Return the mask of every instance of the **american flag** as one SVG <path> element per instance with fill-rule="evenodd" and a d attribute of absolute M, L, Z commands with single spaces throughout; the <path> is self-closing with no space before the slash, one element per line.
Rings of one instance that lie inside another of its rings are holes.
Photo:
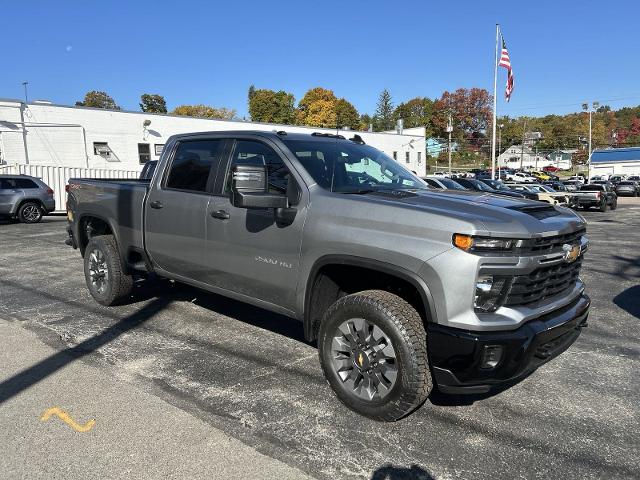
<path fill-rule="evenodd" d="M 505 89 L 505 98 L 507 102 L 509 102 L 514 86 L 514 78 L 511 64 L 508 52 L 505 41 L 503 36 L 502 38 L 502 47 L 500 59 L 498 65 L 507 69 L 507 75 L 508 73 L 507 81 Z"/>

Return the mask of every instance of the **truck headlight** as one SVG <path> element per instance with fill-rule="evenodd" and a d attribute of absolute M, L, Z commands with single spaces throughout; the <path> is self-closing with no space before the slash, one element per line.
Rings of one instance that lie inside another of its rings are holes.
<path fill-rule="evenodd" d="M 453 235 L 453 245 L 465 251 L 474 252 L 490 251 L 503 252 L 511 251 L 515 247 L 522 246 L 523 240 L 494 238 L 488 237 L 473 236 L 457 233 Z"/>
<path fill-rule="evenodd" d="M 488 275 L 480 275 L 477 280 L 476 284 L 474 300 L 474 306 L 476 310 L 483 313 L 492 312 L 498 309 L 503 301 L 508 287 L 509 277 Z"/>

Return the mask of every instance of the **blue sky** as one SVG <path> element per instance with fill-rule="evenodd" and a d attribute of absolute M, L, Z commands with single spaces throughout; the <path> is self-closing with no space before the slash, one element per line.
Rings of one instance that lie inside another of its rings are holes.
<path fill-rule="evenodd" d="M 501 100 L 506 71 L 499 70 L 499 114 L 536 115 L 576 111 L 585 100 L 598 100 L 615 108 L 640 104 L 640 39 L 637 24 L 640 13 L 640 2 L 625 0 L 616 2 L 544 0 L 532 3 L 515 1 L 341 1 L 240 1 L 229 2 L 73 1 L 10 1 L 2 6 L 3 40 L 0 98 L 23 98 L 21 82 L 29 80 L 29 99 L 45 99 L 71 105 L 89 90 L 105 90 L 125 109 L 136 110 L 142 92 L 164 94 L 170 109 L 179 104 L 202 103 L 236 109 L 240 116 L 247 115 L 246 94 L 249 86 L 291 91 L 299 100 L 307 89 L 320 85 L 351 101 L 362 113 L 374 111 L 377 96 L 384 87 L 390 90 L 395 103 L 417 96 L 438 97 L 444 91 L 468 86 L 492 89 L 495 23 L 501 23 L 514 69 L 516 86 L 510 105 Z"/>

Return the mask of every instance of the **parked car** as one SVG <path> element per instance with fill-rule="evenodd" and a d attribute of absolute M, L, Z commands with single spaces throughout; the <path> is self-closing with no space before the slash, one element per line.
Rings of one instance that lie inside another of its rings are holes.
<path fill-rule="evenodd" d="M 576 206 L 588 209 L 594 207 L 599 208 L 602 212 L 606 211 L 608 205 L 614 211 L 617 207 L 617 195 L 609 185 L 597 184 L 588 184 L 586 185 L 582 185 L 578 191 L 573 194 L 576 198 Z"/>
<path fill-rule="evenodd" d="M 550 187 L 556 191 L 561 192 L 568 192 L 569 190 L 565 184 L 559 181 L 547 181 L 542 184 Z"/>
<path fill-rule="evenodd" d="M 436 189 L 453 190 L 466 190 L 466 188 L 461 185 L 455 180 L 447 177 L 433 176 L 427 176 L 422 179 L 431 187 Z"/>
<path fill-rule="evenodd" d="M 609 182 L 615 185 L 620 182 L 626 180 L 627 176 L 625 175 L 613 175 L 608 178 Z"/>
<path fill-rule="evenodd" d="M 634 197 L 640 196 L 640 182 L 632 181 L 622 181 L 618 183 L 615 187 L 615 191 L 618 196 L 636 196 Z"/>
<path fill-rule="evenodd" d="M 500 180 L 484 179 L 479 180 L 484 183 L 493 189 L 495 194 L 503 195 L 515 198 L 528 198 L 523 194 L 515 191 L 511 189 L 507 186 Z"/>
<path fill-rule="evenodd" d="M 34 223 L 41 222 L 42 216 L 55 210 L 55 206 L 54 191 L 40 179 L 35 177 L 24 175 L 12 175 L 2 174 L 0 177 L 0 216 L 8 217 L 12 219 L 16 219 L 23 223 Z"/>
<path fill-rule="evenodd" d="M 516 172 L 511 174 L 506 174 L 506 180 L 509 181 L 521 183 L 537 183 L 538 181 L 536 178 L 523 172 Z"/>
<path fill-rule="evenodd" d="M 561 170 L 557 167 L 553 166 L 546 166 L 542 168 L 542 171 L 547 172 L 554 173 L 559 171 Z"/>
<path fill-rule="evenodd" d="M 565 186 L 567 190 L 567 191 L 572 192 L 577 191 L 582 184 L 584 183 L 578 180 L 568 180 L 562 182 Z"/>
<path fill-rule="evenodd" d="M 529 174 L 534 177 L 539 181 L 541 182 L 546 181 L 551 179 L 550 175 L 544 172 L 538 171 L 530 171 Z"/>
<path fill-rule="evenodd" d="M 569 196 L 561 192 L 557 192 L 546 186 L 538 184 L 519 184 L 515 183 L 506 185 L 519 193 L 528 192 L 536 196 L 534 199 L 540 201 L 554 205 L 569 206 L 571 202 Z"/>
<path fill-rule="evenodd" d="M 336 135 L 249 131 L 226 131 L 175 135 L 168 139 L 151 182 L 144 180 L 71 179 L 67 202 L 69 243 L 82 253 L 87 287 L 96 302 L 108 306 L 127 300 L 132 291 L 134 273 L 142 278 L 149 272 L 301 320 L 306 341 L 317 343 L 323 373 L 339 399 L 351 409 L 378 420 L 394 421 L 407 415 L 425 401 L 434 385 L 444 393 L 481 393 L 527 375 L 571 346 L 586 323 L 590 302 L 578 273 L 588 244 L 585 222 L 577 213 L 520 199 L 466 192 L 436 192 L 394 160 L 374 148 Z"/>
<path fill-rule="evenodd" d="M 626 180 L 631 181 L 640 182 L 640 176 L 636 175 L 631 175 L 633 176 L 629 176 Z"/>
<path fill-rule="evenodd" d="M 524 196 L 518 193 L 511 190 L 507 187 L 504 187 L 504 189 L 497 189 L 487 183 L 487 180 L 483 181 L 475 179 L 458 179 L 457 182 L 464 187 L 470 190 L 478 191 L 491 194 L 502 195 L 508 196 L 514 198 L 524 198 Z M 496 182 L 496 184 L 501 184 L 501 182 Z"/>
<path fill-rule="evenodd" d="M 578 181 L 584 184 L 586 183 L 586 179 L 584 176 L 580 175 L 573 175 L 575 176 L 571 176 L 566 180 L 571 181 Z"/>

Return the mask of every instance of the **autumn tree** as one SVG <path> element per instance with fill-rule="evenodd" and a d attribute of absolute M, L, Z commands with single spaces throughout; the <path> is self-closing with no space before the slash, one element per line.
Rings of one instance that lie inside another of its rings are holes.
<path fill-rule="evenodd" d="M 458 141 L 464 141 L 479 135 L 484 136 L 490 124 L 492 114 L 491 105 L 492 98 L 486 89 L 473 88 L 469 89 L 460 88 L 453 92 L 445 91 L 435 103 L 436 114 L 434 118 L 434 124 L 439 136 L 445 136 L 448 116 L 451 112 L 453 123 L 453 137 Z"/>
<path fill-rule="evenodd" d="M 101 91 L 90 91 L 86 93 L 83 101 L 78 101 L 74 104 L 77 106 L 80 106 L 96 108 L 109 109 L 120 110 L 120 107 L 116 105 L 114 99 L 105 92 Z"/>
<path fill-rule="evenodd" d="M 144 93 L 141 97 L 140 107 L 143 112 L 152 113 L 167 113 L 166 101 L 165 101 L 164 97 L 158 94 L 148 94 Z"/>
<path fill-rule="evenodd" d="M 266 89 L 256 89 L 252 86 L 249 90 L 248 101 L 249 99 L 249 111 L 252 121 L 285 124 L 290 124 L 294 123 L 295 117 L 295 100 L 293 95 L 282 90 L 277 92 Z"/>
<path fill-rule="evenodd" d="M 195 105 L 181 105 L 175 108 L 171 113 L 177 115 L 196 117 L 210 118 L 230 120 L 236 117 L 236 111 L 232 109 L 228 109 L 224 107 L 218 108 L 201 104 Z"/>
<path fill-rule="evenodd" d="M 381 93 L 378 100 L 376 110 L 374 116 L 374 123 L 375 129 L 379 131 L 392 130 L 394 127 L 394 108 L 391 95 L 387 89 L 384 89 Z"/>
<path fill-rule="evenodd" d="M 316 87 L 307 91 L 299 103 L 295 115 L 297 124 L 320 127 L 336 127 L 336 111 L 335 106 L 337 98 L 332 90 L 325 89 L 321 87 Z"/>

